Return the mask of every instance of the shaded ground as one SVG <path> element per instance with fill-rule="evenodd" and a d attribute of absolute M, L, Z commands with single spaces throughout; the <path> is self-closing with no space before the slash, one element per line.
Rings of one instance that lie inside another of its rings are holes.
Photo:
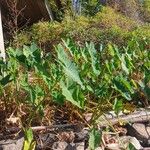
<path fill-rule="evenodd" d="M 54 124 L 50 126 L 41 126 L 33 127 L 34 135 L 34 139 L 36 142 L 36 149 L 39 150 L 47 149 L 58 150 L 83 150 L 88 149 L 89 132 L 89 128 L 80 120 L 72 122 L 71 121 L 68 114 L 64 115 L 65 114 L 61 114 L 61 110 L 55 112 L 54 119 Z M 102 150 L 107 149 L 111 150 L 112 149 L 126 149 L 130 143 L 131 144 L 134 145 L 135 149 L 144 149 L 150 147 L 149 134 L 150 136 L 149 114 L 147 116 L 147 120 L 148 121 L 139 119 L 140 120 L 135 122 L 137 123 L 128 124 L 130 123 L 123 123 L 121 126 L 121 116 L 119 123 L 113 125 L 113 123 L 109 126 L 103 125 L 106 127 L 99 127 L 99 132 L 102 132 L 102 140 L 101 144 L 98 149 Z M 11 126 L 7 126 L 1 127 L 0 140 L 0 149 L 5 150 L 10 149 L 17 150 L 22 149 L 24 141 L 24 135 L 22 131 L 17 128 L 17 125 L 12 126 L 11 124 Z M 131 114 L 125 117 L 129 117 L 133 114 Z"/>

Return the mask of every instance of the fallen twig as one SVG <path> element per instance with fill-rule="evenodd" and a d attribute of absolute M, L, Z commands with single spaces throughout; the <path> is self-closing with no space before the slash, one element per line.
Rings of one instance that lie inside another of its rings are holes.
<path fill-rule="evenodd" d="M 101 127 L 105 127 L 110 125 L 111 122 L 111 125 L 117 124 L 119 122 L 129 123 L 130 121 L 130 123 L 141 122 L 145 122 L 150 120 L 150 110 L 140 110 L 138 111 L 137 111 L 131 114 L 127 115 L 122 114 L 118 116 L 117 116 L 113 113 L 106 114 L 101 116 L 100 117 L 97 122 L 98 122 L 98 126 Z M 90 120 L 90 116 L 92 116 L 92 114 L 89 114 L 88 117 L 88 121 Z"/>
<path fill-rule="evenodd" d="M 110 125 L 111 122 L 111 126 L 112 125 L 116 124 L 121 121 L 122 122 L 127 123 L 131 122 L 129 123 L 141 122 L 145 122 L 150 120 L 150 111 L 146 110 L 140 110 L 142 111 L 137 111 L 131 114 L 127 115 L 121 115 L 118 117 L 112 113 L 103 115 L 101 116 L 100 117 L 98 121 L 98 126 L 101 127 L 105 127 Z M 76 126 L 78 124 L 64 124 L 60 125 L 44 126 L 40 126 L 32 127 L 30 128 L 34 131 L 49 130 L 51 130 L 63 128 L 72 128 Z M 11 128 L 7 128 L 7 131 L 10 132 L 19 132 L 17 131 L 22 130 L 22 128 L 17 127 L 13 127 Z M 88 114 L 90 115 L 88 117 L 92 116 L 92 114 Z"/>
<path fill-rule="evenodd" d="M 61 124 L 63 125 L 59 125 L 45 126 L 39 126 L 31 127 L 32 130 L 36 132 L 36 131 L 47 130 L 45 131 L 51 130 L 63 128 L 72 128 L 76 125 L 70 124 Z M 17 131 L 22 130 L 22 128 L 18 127 L 13 127 L 11 128 L 10 128 L 5 129 L 9 132 L 19 132 Z"/>

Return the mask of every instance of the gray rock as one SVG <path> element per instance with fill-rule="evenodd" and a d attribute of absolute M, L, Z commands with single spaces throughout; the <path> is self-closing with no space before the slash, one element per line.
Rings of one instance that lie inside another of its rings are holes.
<path fill-rule="evenodd" d="M 74 142 L 77 143 L 79 143 L 85 141 L 88 137 L 89 131 L 87 129 L 83 129 L 81 132 L 75 133 L 75 138 Z"/>
<path fill-rule="evenodd" d="M 119 138 L 120 147 L 123 148 L 127 149 L 127 148 L 130 142 L 133 146 L 134 146 L 136 150 L 138 150 L 142 149 L 142 147 L 140 143 L 135 137 L 127 136 L 123 136 Z"/>
<path fill-rule="evenodd" d="M 54 142 L 53 147 L 52 145 L 52 150 L 66 150 L 67 146 L 68 148 L 68 143 L 64 141 L 63 142 L 59 141 L 61 142 Z"/>
<path fill-rule="evenodd" d="M 75 146 L 76 148 L 74 149 L 79 150 L 84 150 L 85 148 L 85 142 L 80 142 L 82 143 L 76 143 Z"/>
<path fill-rule="evenodd" d="M 9 140 L 4 140 L 0 141 L 0 150 L 22 150 L 24 141 L 24 137 L 14 140 L 8 139 Z"/>
<path fill-rule="evenodd" d="M 73 143 L 69 144 L 68 144 L 65 150 L 76 150 L 76 145 Z"/>
<path fill-rule="evenodd" d="M 148 126 L 147 125 L 146 130 L 148 137 L 148 145 L 150 145 L 150 127 Z"/>
<path fill-rule="evenodd" d="M 107 144 L 106 147 L 107 150 L 120 150 L 119 144 L 117 143 L 110 143 L 112 144 Z"/>
<path fill-rule="evenodd" d="M 99 147 L 94 150 L 103 150 L 102 147 Z"/>
<path fill-rule="evenodd" d="M 47 149 L 51 147 L 52 147 L 53 144 L 56 140 L 56 134 L 50 133 L 46 133 L 44 134 L 39 134 L 39 137 L 37 139 L 36 149 L 39 149 L 37 150 L 42 149 Z"/>
<path fill-rule="evenodd" d="M 149 146 L 149 141 L 148 143 L 149 139 L 149 134 L 148 133 L 145 125 L 141 123 L 135 123 L 132 125 L 127 125 L 128 134 L 127 132 L 127 134 L 133 137 L 135 137 L 139 142 L 140 140 L 141 145 L 144 146 Z"/>
<path fill-rule="evenodd" d="M 84 150 L 85 148 L 85 143 L 84 142 L 76 143 L 70 143 L 64 142 L 58 141 L 60 142 L 55 142 L 52 147 L 53 150 Z"/>
<path fill-rule="evenodd" d="M 149 131 L 150 127 L 146 127 L 144 124 L 140 123 L 134 123 L 133 126 L 134 129 L 142 136 L 148 139 L 149 138 L 149 134 L 150 130 Z"/>

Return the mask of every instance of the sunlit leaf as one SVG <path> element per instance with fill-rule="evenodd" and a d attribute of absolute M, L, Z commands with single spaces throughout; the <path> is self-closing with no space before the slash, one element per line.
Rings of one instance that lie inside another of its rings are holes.
<path fill-rule="evenodd" d="M 80 85 L 81 85 L 81 88 L 84 89 L 85 89 L 85 88 L 79 76 L 79 72 L 77 67 L 69 58 L 65 52 L 62 46 L 60 44 L 57 48 L 58 60 L 59 58 L 60 63 L 62 66 L 64 70 L 64 72 L 66 75 L 67 76 L 72 79 L 72 80 L 76 82 Z"/>
<path fill-rule="evenodd" d="M 122 100 L 120 100 L 116 98 L 115 99 L 114 103 L 113 108 L 116 114 L 118 115 L 120 111 L 121 111 L 123 107 L 123 103 Z"/>
<path fill-rule="evenodd" d="M 32 129 L 30 127 L 29 129 L 25 129 L 25 137 L 24 146 L 23 150 L 34 150 L 36 145 L 36 142 L 32 140 L 34 140 L 33 135 Z"/>
<path fill-rule="evenodd" d="M 86 42 L 86 46 L 91 58 L 91 63 L 94 74 L 97 76 L 100 74 L 99 66 L 100 66 L 99 60 L 97 58 L 98 53 L 97 52 L 95 48 L 93 43 L 87 44 Z"/>
<path fill-rule="evenodd" d="M 98 146 L 99 148 L 102 139 L 100 138 L 102 138 L 102 134 L 101 131 L 98 130 L 94 128 L 92 129 L 91 130 L 89 134 L 89 147 L 91 150 L 95 150 Z"/>
<path fill-rule="evenodd" d="M 114 86 L 112 87 L 114 88 L 121 93 L 123 97 L 124 97 L 128 100 L 129 100 L 133 99 L 131 98 L 131 94 L 135 93 L 134 92 L 133 88 L 132 87 L 128 81 L 124 78 L 120 76 L 119 76 L 113 79 L 113 81 Z"/>
<path fill-rule="evenodd" d="M 76 89 L 74 88 L 72 89 L 67 87 L 63 81 L 61 81 L 60 84 L 60 86 L 62 90 L 62 94 L 65 96 L 66 100 L 70 101 L 71 103 L 79 107 L 79 108 L 83 108 L 84 106 L 84 99 L 83 95 L 79 95 L 82 93 L 77 93 L 76 92 L 77 96 L 73 96 L 73 92 L 74 93 Z"/>

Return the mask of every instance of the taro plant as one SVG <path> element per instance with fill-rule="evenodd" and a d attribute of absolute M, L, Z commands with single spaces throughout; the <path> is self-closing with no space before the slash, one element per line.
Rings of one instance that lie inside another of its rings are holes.
<path fill-rule="evenodd" d="M 29 116 L 28 121 L 29 126 L 36 113 L 43 114 L 44 100 L 47 95 L 47 97 L 51 94 L 47 94 L 48 92 L 48 88 L 52 86 L 51 80 L 51 76 L 50 72 L 48 72 L 46 67 L 47 63 L 45 60 L 41 50 L 33 43 L 31 46 L 25 46 L 21 49 L 17 49 L 9 48 L 7 51 L 7 62 L 6 64 L 2 62 L 2 64 L 3 64 L 1 68 L 3 77 L 1 81 L 1 85 L 3 90 L 3 94 L 4 92 L 6 96 L 4 99 L 6 105 L 7 101 L 6 98 L 9 99 L 13 99 L 17 105 L 21 105 L 23 103 L 24 105 L 28 105 L 32 108 L 30 112 L 29 111 Z M 12 95 L 8 95 L 7 88 L 11 88 L 10 89 L 11 92 L 8 92 Z M 49 56 L 44 56 L 47 57 Z M 10 84 L 8 83 L 11 82 Z"/>
<path fill-rule="evenodd" d="M 65 51 L 63 46 L 62 45 L 58 45 L 57 50 L 58 62 L 60 65 L 62 69 L 64 75 L 63 76 L 60 81 L 60 88 L 62 89 L 62 93 L 68 101 L 69 101 L 80 108 L 83 108 L 84 106 L 84 96 L 82 92 L 85 88 L 80 78 L 79 72 L 77 67 L 71 58 L 69 58 L 69 56 Z"/>
<path fill-rule="evenodd" d="M 7 62 L 0 61 L 0 88 L 3 102 L 4 102 L 6 108 L 8 103 L 15 102 L 18 106 L 23 104 L 27 107 L 31 107 L 28 113 L 28 119 L 26 119 L 26 124 L 31 127 L 32 121 L 37 115 L 42 118 L 44 115 L 44 110 L 46 106 L 50 104 L 51 101 L 61 104 L 70 102 L 75 108 L 78 108 L 84 111 L 92 112 L 92 117 L 90 122 L 91 128 L 90 143 L 94 142 L 89 148 L 94 149 L 101 142 L 96 139 L 97 136 L 99 140 L 101 135 L 97 129 L 98 118 L 104 113 L 113 109 L 117 114 L 122 110 L 126 109 L 125 105 L 131 102 L 134 104 L 140 104 L 147 106 L 149 102 L 150 88 L 150 61 L 149 42 L 145 38 L 142 43 L 134 39 L 129 42 L 127 47 L 119 48 L 115 45 L 109 44 L 105 46 L 96 46 L 92 43 L 86 43 L 84 47 L 77 46 L 70 40 L 64 41 L 55 47 L 55 52 L 48 53 L 46 54 L 33 43 L 29 46 L 25 46 L 21 49 L 17 49 L 9 48 L 7 51 Z"/>
<path fill-rule="evenodd" d="M 59 63 L 63 67 L 64 77 L 65 82 L 66 80 L 66 85 L 69 85 L 70 81 L 77 83 L 72 86 L 70 86 L 66 89 L 63 84 L 62 89 L 62 93 L 66 98 L 74 104 L 78 106 L 77 100 L 72 98 L 73 93 L 71 92 L 78 86 L 84 98 L 87 110 L 94 102 L 95 106 L 93 108 L 93 115 L 91 121 L 91 125 L 94 127 L 91 130 L 89 142 L 91 149 L 95 149 L 100 143 L 100 132 L 96 128 L 97 122 L 99 117 L 104 113 L 110 110 L 114 109 L 117 114 L 118 114 L 120 110 L 129 109 L 129 111 L 132 111 L 130 107 L 125 108 L 131 101 L 134 102 L 134 97 L 142 91 L 145 97 L 147 104 L 150 91 L 149 80 L 150 82 L 149 73 L 149 53 L 146 48 L 148 43 L 139 43 L 134 39 L 129 43 L 128 47 L 124 47 L 123 49 L 119 49 L 116 45 L 109 45 L 104 48 L 96 49 L 93 43 L 86 43 L 85 48 L 77 47 L 69 41 L 63 43 L 59 47 L 58 56 Z M 70 67 L 69 71 L 72 71 L 72 75 L 65 70 L 69 66 Z M 143 101 L 140 96 L 136 100 L 136 104 L 139 101 Z M 59 84 L 62 85 L 62 83 Z"/>
<path fill-rule="evenodd" d="M 70 96 L 72 95 L 71 92 L 73 87 L 75 90 L 77 85 L 78 87 L 84 97 L 85 104 L 95 103 L 99 109 L 105 104 L 112 109 L 114 101 L 117 99 L 123 100 L 125 102 L 132 101 L 137 92 L 141 89 L 141 81 L 145 85 L 144 75 L 147 75 L 146 80 L 147 84 L 149 80 L 148 81 L 149 52 L 146 51 L 146 47 L 147 43 L 142 46 L 137 41 L 133 39 L 126 48 L 119 49 L 116 45 L 109 45 L 104 48 L 100 48 L 100 50 L 96 49 L 93 43 L 86 43 L 86 46 L 84 48 L 78 47 L 70 41 L 65 42 L 57 47 L 57 51 L 58 61 L 61 67 L 62 67 L 63 75 L 60 85 L 63 95 L 69 100 L 76 105 L 79 106 L 79 105 L 74 103 L 76 100 L 70 97 L 65 94 L 70 92 Z M 137 75 L 142 72 L 140 79 L 135 79 L 133 75 Z M 63 87 L 68 86 L 68 89 Z M 97 117 L 97 110 L 95 115 Z M 76 83 L 73 86 L 73 82 Z M 66 91 L 63 90 L 66 89 Z"/>
<path fill-rule="evenodd" d="M 27 93 L 26 100 L 34 107 L 42 104 L 45 98 L 48 97 L 61 104 L 63 103 L 65 99 L 69 101 L 74 105 L 80 108 L 84 109 L 86 104 L 86 108 L 90 108 L 90 105 L 96 105 L 98 110 L 106 104 L 111 110 L 116 99 L 120 99 L 124 101 L 129 101 L 133 100 L 135 93 L 141 90 L 148 96 L 149 86 L 149 61 L 150 55 L 146 48 L 147 48 L 148 43 L 146 40 L 140 44 L 135 40 L 130 41 L 127 47 L 120 49 L 117 46 L 109 44 L 110 45 L 104 47 L 96 48 L 93 43 L 86 43 L 85 47 L 81 47 L 77 46 L 71 41 L 67 40 L 55 47 L 57 53 L 49 54 L 44 54 L 34 43 L 30 46 L 24 46 L 23 49 L 17 49 L 9 48 L 7 54 L 8 52 L 8 59 L 7 63 L 1 62 L 1 86 L 4 86 L 13 81 L 13 85 L 14 83 L 19 94 L 22 89 Z M 43 107 L 41 105 L 40 109 Z"/>

